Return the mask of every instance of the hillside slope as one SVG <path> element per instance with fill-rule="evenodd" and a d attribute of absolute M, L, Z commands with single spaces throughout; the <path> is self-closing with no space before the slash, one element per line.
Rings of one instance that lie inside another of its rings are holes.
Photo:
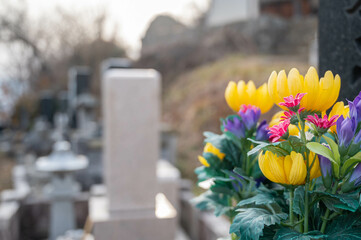
<path fill-rule="evenodd" d="M 284 69 L 288 72 L 293 67 L 297 67 L 302 74 L 306 73 L 308 66 L 305 60 L 296 57 L 276 56 L 251 56 L 231 55 L 220 60 L 214 63 L 201 66 L 190 72 L 185 73 L 176 79 L 170 87 L 164 92 L 163 103 L 163 120 L 171 124 L 179 134 L 178 155 L 178 166 L 181 170 L 184 177 L 195 179 L 193 171 L 195 167 L 200 165 L 196 157 L 202 152 L 203 142 L 202 131 L 213 131 L 219 133 L 220 119 L 232 113 L 226 103 L 224 96 L 224 91 L 229 81 L 247 80 L 253 80 L 257 87 L 268 80 L 270 73 L 274 70 L 279 71 Z M 262 118 L 269 119 L 278 108 L 273 106 L 273 110 Z"/>

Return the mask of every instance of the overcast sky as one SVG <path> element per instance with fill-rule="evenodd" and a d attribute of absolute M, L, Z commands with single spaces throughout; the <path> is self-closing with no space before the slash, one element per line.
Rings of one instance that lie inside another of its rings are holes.
<path fill-rule="evenodd" d="M 69 7 L 73 9 L 90 8 L 104 5 L 108 12 L 110 21 L 109 25 L 117 24 L 119 27 L 119 35 L 132 50 L 131 53 L 133 55 L 140 49 L 140 40 L 150 22 L 156 15 L 166 13 L 174 16 L 185 23 L 189 23 L 194 18 L 198 8 L 202 10 L 207 8 L 209 0 L 28 0 L 31 11 L 34 15 L 38 15 L 44 11 L 48 12 L 57 5 L 64 7 Z"/>

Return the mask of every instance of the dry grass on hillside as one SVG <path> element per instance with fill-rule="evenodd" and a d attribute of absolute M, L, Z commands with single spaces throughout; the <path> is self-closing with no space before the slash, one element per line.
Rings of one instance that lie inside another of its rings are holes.
<path fill-rule="evenodd" d="M 163 100 L 163 120 L 172 124 L 179 134 L 178 155 L 178 167 L 182 170 L 183 177 L 195 179 L 194 168 L 200 165 L 196 157 L 202 152 L 203 144 L 203 137 L 202 132 L 209 131 L 220 132 L 219 126 L 219 119 L 225 117 L 232 112 L 227 105 L 224 99 L 224 91 L 229 81 L 247 80 L 253 80 L 257 87 L 267 81 L 270 74 L 273 70 L 279 71 L 284 69 L 288 72 L 293 67 L 297 67 L 301 74 L 305 74 L 308 68 L 308 64 L 303 60 L 292 57 L 280 56 L 248 56 L 234 55 L 225 58 L 214 63 L 203 66 L 182 75 L 174 81 L 173 85 L 165 92 Z M 278 110 L 275 106 L 270 113 L 266 114 L 263 118 L 268 119 Z"/>

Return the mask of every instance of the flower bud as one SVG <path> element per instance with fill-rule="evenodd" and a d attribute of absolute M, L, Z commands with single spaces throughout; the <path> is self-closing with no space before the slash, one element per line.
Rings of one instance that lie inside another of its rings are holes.
<path fill-rule="evenodd" d="M 361 164 L 359 163 L 353 170 L 353 171 L 350 177 L 342 186 L 342 191 L 344 192 L 348 192 L 360 186 L 361 186 Z"/>
<path fill-rule="evenodd" d="M 239 118 L 240 117 L 232 117 L 234 118 L 229 118 L 224 121 L 223 124 L 224 130 L 230 132 L 238 138 L 244 138 L 245 136 L 245 127 L 243 123 Z"/>
<path fill-rule="evenodd" d="M 323 156 L 319 155 L 318 154 L 320 165 L 321 171 L 323 183 L 326 188 L 330 188 L 332 184 L 332 166 L 331 161 L 327 158 Z"/>
<path fill-rule="evenodd" d="M 251 105 L 242 105 L 240 110 L 238 113 L 241 117 L 243 122 L 248 130 L 255 128 L 260 117 L 261 113 L 260 109 L 258 107 Z"/>
<path fill-rule="evenodd" d="M 269 139 L 268 130 L 268 123 L 267 125 L 266 120 L 265 120 L 261 122 L 257 129 L 256 136 L 256 140 L 259 141 L 265 141 Z"/>
<path fill-rule="evenodd" d="M 337 125 L 336 123 L 337 128 L 337 132 L 339 139 L 340 145 L 343 146 L 348 147 L 352 140 L 354 136 L 356 129 L 356 122 L 355 118 L 348 118 L 350 117 L 345 118 L 342 116 L 340 116 L 337 121 Z"/>

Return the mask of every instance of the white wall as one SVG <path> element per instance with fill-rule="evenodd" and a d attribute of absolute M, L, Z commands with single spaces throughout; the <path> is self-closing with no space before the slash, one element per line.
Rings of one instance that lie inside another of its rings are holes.
<path fill-rule="evenodd" d="M 221 26 L 229 23 L 256 18 L 259 16 L 259 0 L 212 0 L 209 11 L 207 17 L 207 25 L 210 27 L 217 26 Z"/>

